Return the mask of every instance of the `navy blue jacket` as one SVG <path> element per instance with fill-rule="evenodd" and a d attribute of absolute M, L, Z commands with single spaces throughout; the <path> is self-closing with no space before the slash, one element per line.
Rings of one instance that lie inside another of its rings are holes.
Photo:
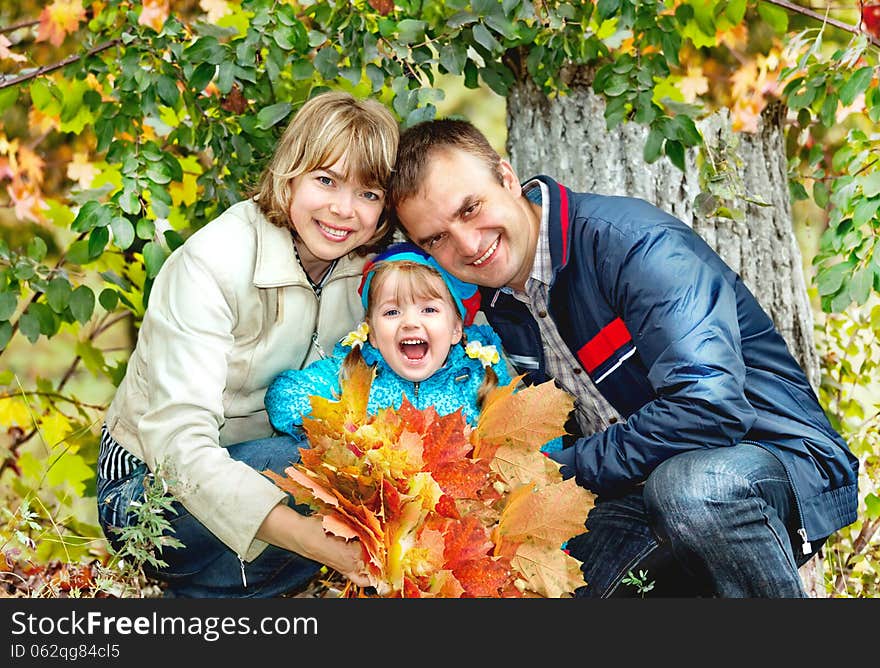
<path fill-rule="evenodd" d="M 858 461 L 829 423 L 805 375 L 772 322 L 740 278 L 688 225 L 643 200 L 573 192 L 545 176 L 538 176 L 549 188 L 550 249 L 554 268 L 548 309 L 565 343 L 604 396 L 625 419 L 578 441 L 552 458 L 574 468 L 578 483 L 601 495 L 622 495 L 644 480 L 658 464 L 679 452 L 754 441 L 778 457 L 791 479 L 806 540 L 820 539 L 856 520 Z M 509 359 L 529 383 L 547 380 L 539 327 L 523 304 L 502 290 L 483 288 L 483 311 L 501 338 Z"/>

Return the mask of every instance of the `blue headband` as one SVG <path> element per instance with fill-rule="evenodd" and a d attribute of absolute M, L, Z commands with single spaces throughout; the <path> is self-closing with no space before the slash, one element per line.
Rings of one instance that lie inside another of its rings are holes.
<path fill-rule="evenodd" d="M 433 258 L 411 242 L 400 242 L 392 245 L 364 265 L 362 282 L 358 290 L 365 310 L 368 306 L 368 298 L 371 282 L 379 263 L 406 261 L 430 267 L 440 275 L 451 295 L 461 315 L 464 325 L 471 325 L 480 305 L 480 294 L 476 285 L 461 281 L 444 270 Z"/>

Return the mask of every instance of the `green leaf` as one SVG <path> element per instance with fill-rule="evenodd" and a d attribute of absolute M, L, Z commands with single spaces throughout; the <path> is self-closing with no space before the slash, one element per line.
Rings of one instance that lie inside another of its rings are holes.
<path fill-rule="evenodd" d="M 440 64 L 447 72 L 457 75 L 461 74 L 467 60 L 467 48 L 461 41 L 456 41 L 440 51 Z"/>
<path fill-rule="evenodd" d="M 44 240 L 40 236 L 36 236 L 29 241 L 27 248 L 27 256 L 36 262 L 41 262 L 46 257 L 47 251 L 47 246 Z"/>
<path fill-rule="evenodd" d="M 170 107 L 174 107 L 177 103 L 179 99 L 179 90 L 175 79 L 166 75 L 160 75 L 156 81 L 158 95 L 163 102 Z"/>
<path fill-rule="evenodd" d="M 621 0 L 599 0 L 597 7 L 597 14 L 600 19 L 604 21 L 619 11 L 621 4 Z"/>
<path fill-rule="evenodd" d="M 475 41 L 489 51 L 494 52 L 501 50 L 501 45 L 484 25 L 480 24 L 475 24 L 472 29 L 473 36 Z"/>
<path fill-rule="evenodd" d="M 93 259 L 89 257 L 88 247 L 88 239 L 84 239 L 73 242 L 68 249 L 67 256 L 67 260 L 71 263 L 77 265 L 84 265 L 89 263 Z"/>
<path fill-rule="evenodd" d="M 865 197 L 870 198 L 874 197 L 880 193 L 880 169 L 864 176 L 861 182 L 863 193 Z"/>
<path fill-rule="evenodd" d="M 764 21 L 770 25 L 777 34 L 781 35 L 787 32 L 788 28 L 788 14 L 784 9 L 766 2 L 758 2 L 758 10 L 759 14 Z"/>
<path fill-rule="evenodd" d="M 46 292 L 47 302 L 54 312 L 60 314 L 64 311 L 68 304 L 72 290 L 69 282 L 66 278 L 56 277 L 50 281 Z"/>
<path fill-rule="evenodd" d="M 864 498 L 866 509 L 866 518 L 872 521 L 875 521 L 880 518 L 880 496 L 873 493 L 867 493 Z"/>
<path fill-rule="evenodd" d="M 40 335 L 40 326 L 36 317 L 30 313 L 24 313 L 19 320 L 19 330 L 32 344 L 36 342 Z"/>
<path fill-rule="evenodd" d="M 258 112 L 257 117 L 257 127 L 261 129 L 269 129 L 286 118 L 290 113 L 292 109 L 291 103 L 287 102 L 281 102 L 265 107 Z"/>
<path fill-rule="evenodd" d="M 18 295 L 12 292 L 6 291 L 2 291 L 0 294 L 0 321 L 7 321 L 14 313 L 18 304 Z"/>
<path fill-rule="evenodd" d="M 817 206 L 824 209 L 827 205 L 829 200 L 829 192 L 827 187 L 823 181 L 819 180 L 814 182 L 813 191 L 813 198 Z"/>
<path fill-rule="evenodd" d="M 852 274 L 852 264 L 845 262 L 841 262 L 830 267 L 821 269 L 817 273 L 816 279 L 819 296 L 831 295 L 838 292 L 843 284 L 844 280 Z"/>
<path fill-rule="evenodd" d="M 166 230 L 163 234 L 165 240 L 171 252 L 182 246 L 185 240 L 177 230 Z"/>
<path fill-rule="evenodd" d="M 872 198 L 874 199 L 862 200 L 854 207 L 852 219 L 854 225 L 858 227 L 872 220 L 880 207 L 880 198 Z"/>
<path fill-rule="evenodd" d="M 849 288 L 850 295 L 857 305 L 862 306 L 867 300 L 871 293 L 873 285 L 873 269 L 869 266 L 857 270 L 853 275 Z"/>
<path fill-rule="evenodd" d="M 166 258 L 166 254 L 163 248 L 156 242 L 150 241 L 144 247 L 143 254 L 148 278 L 155 278 Z"/>
<path fill-rule="evenodd" d="M 794 201 L 801 201 L 809 198 L 809 196 L 805 188 L 801 182 L 793 180 L 789 182 L 790 195 Z"/>
<path fill-rule="evenodd" d="M 679 114 L 673 118 L 673 126 L 675 127 L 678 139 L 686 146 L 698 146 L 702 141 L 702 137 L 694 122 L 689 116 Z"/>
<path fill-rule="evenodd" d="M 110 233 L 107 227 L 99 227 L 93 229 L 89 236 L 88 251 L 90 259 L 97 259 L 103 252 L 109 240 Z"/>
<path fill-rule="evenodd" d="M 76 232 L 82 232 L 87 231 L 95 227 L 107 225 L 111 217 L 111 213 L 108 207 L 96 201 L 92 200 L 87 202 L 82 206 L 71 224 L 71 229 Z"/>
<path fill-rule="evenodd" d="M 319 50 L 315 56 L 313 62 L 315 68 L 325 80 L 333 80 L 338 74 L 338 65 L 340 58 L 339 52 L 331 46 L 326 46 Z"/>
<path fill-rule="evenodd" d="M 45 304 L 37 302 L 29 305 L 28 312 L 36 318 L 40 333 L 48 337 L 53 335 L 57 331 L 58 323 L 55 316 L 50 308 Z"/>
<path fill-rule="evenodd" d="M 661 156 L 665 137 L 658 129 L 652 128 L 648 134 L 643 151 L 643 157 L 646 163 L 650 164 L 655 162 Z"/>
<path fill-rule="evenodd" d="M 866 90 L 872 79 L 874 71 L 872 67 L 866 66 L 858 70 L 850 76 L 840 90 L 840 100 L 846 106 L 851 105 L 859 94 Z"/>
<path fill-rule="evenodd" d="M 17 101 L 20 87 L 14 86 L 0 91 L 0 116 Z"/>
<path fill-rule="evenodd" d="M 189 86 L 193 91 L 201 92 L 214 77 L 216 70 L 216 65 L 204 62 L 196 67 L 189 79 Z"/>
<path fill-rule="evenodd" d="M 725 15 L 733 26 L 736 26 L 742 22 L 747 8 L 747 0 L 730 0 L 725 10 Z"/>
<path fill-rule="evenodd" d="M 678 140 L 667 139 L 664 148 L 666 154 L 672 163 L 674 165 L 684 172 L 685 169 L 685 149 L 681 142 L 677 141 Z"/>
<path fill-rule="evenodd" d="M 408 44 L 418 43 L 424 41 L 427 24 L 425 21 L 410 19 L 403 19 L 397 24 L 398 38 L 401 42 Z"/>
<path fill-rule="evenodd" d="M 119 301 L 119 294 L 114 290 L 110 288 L 105 288 L 100 294 L 98 299 L 100 304 L 106 311 L 111 312 L 116 309 Z"/>
<path fill-rule="evenodd" d="M 118 203 L 123 212 L 133 215 L 139 214 L 141 210 L 141 203 L 138 191 L 132 186 L 131 187 L 127 185 L 121 193 L 119 194 Z"/>
<path fill-rule="evenodd" d="M 488 85 L 491 90 L 500 96 L 506 97 L 509 91 L 509 83 L 501 73 L 493 68 L 479 68 L 479 74 L 483 81 Z"/>
<path fill-rule="evenodd" d="M 134 228 L 129 220 L 122 216 L 116 216 L 111 221 L 109 226 L 112 232 L 114 244 L 122 251 L 130 247 L 133 242 L 135 237 Z"/>
<path fill-rule="evenodd" d="M 4 350 L 12 336 L 13 332 L 11 323 L 3 320 L 0 324 L 0 350 Z"/>
<path fill-rule="evenodd" d="M 80 285 L 71 294 L 69 306 L 75 319 L 82 324 L 88 322 L 94 310 L 95 302 L 95 297 L 93 291 L 88 286 Z"/>

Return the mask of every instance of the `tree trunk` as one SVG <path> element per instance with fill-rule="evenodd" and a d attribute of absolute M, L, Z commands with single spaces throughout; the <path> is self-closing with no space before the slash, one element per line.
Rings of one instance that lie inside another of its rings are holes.
<path fill-rule="evenodd" d="M 698 123 L 707 147 L 713 150 L 738 141 L 736 152 L 743 164 L 733 167 L 741 180 L 743 195 L 768 206 L 734 199 L 734 206 L 746 213 L 741 222 L 719 217 L 702 217 L 695 211 L 694 200 L 701 191 L 696 149 L 687 152 L 685 173 L 665 159 L 647 165 L 642 157 L 647 130 L 637 123 L 626 123 L 608 132 L 604 118 L 604 100 L 591 91 L 584 71 L 574 70 L 567 73 L 572 91 L 549 101 L 529 80 L 513 87 L 507 101 L 508 136 L 507 145 L 512 164 L 521 180 L 543 172 L 575 190 L 642 198 L 673 214 L 698 232 L 743 279 L 772 318 L 816 390 L 819 380 L 819 365 L 813 339 L 812 311 L 807 294 L 800 251 L 793 233 L 780 109 L 766 111 L 757 134 L 732 134 L 726 111 Z M 824 597 L 821 555 L 800 570 L 810 596 Z"/>

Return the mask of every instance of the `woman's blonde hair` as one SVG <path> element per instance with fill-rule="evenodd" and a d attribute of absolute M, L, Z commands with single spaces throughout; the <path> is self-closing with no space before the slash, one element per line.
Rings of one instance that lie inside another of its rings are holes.
<path fill-rule="evenodd" d="M 461 315 L 441 275 L 430 266 L 404 260 L 398 261 L 380 262 L 375 265 L 373 277 L 369 289 L 365 319 L 369 322 L 374 308 L 375 298 L 381 287 L 391 275 L 397 274 L 404 278 L 397 285 L 398 292 L 397 297 L 398 301 L 414 298 L 429 298 L 442 299 L 447 302 L 461 321 Z M 492 366 L 486 366 L 484 379 L 478 390 L 476 404 L 480 409 L 489 392 L 498 385 L 498 378 Z M 364 362 L 359 346 L 354 346 L 344 359 L 340 371 L 340 378 L 344 380 L 350 377 L 356 365 Z M 467 346 L 467 337 L 463 331 L 460 345 Z"/>
<path fill-rule="evenodd" d="M 399 139 L 398 124 L 388 109 L 376 99 L 356 99 L 350 93 L 336 91 L 323 93 L 307 101 L 297 112 L 285 131 L 256 188 L 249 194 L 269 221 L 277 226 L 292 229 L 289 212 L 292 195 L 291 182 L 299 175 L 333 164 L 345 154 L 344 177 L 353 179 L 366 187 L 384 190 L 393 168 Z M 365 244 L 364 252 L 391 233 L 391 223 L 384 211 L 373 238 Z"/>

